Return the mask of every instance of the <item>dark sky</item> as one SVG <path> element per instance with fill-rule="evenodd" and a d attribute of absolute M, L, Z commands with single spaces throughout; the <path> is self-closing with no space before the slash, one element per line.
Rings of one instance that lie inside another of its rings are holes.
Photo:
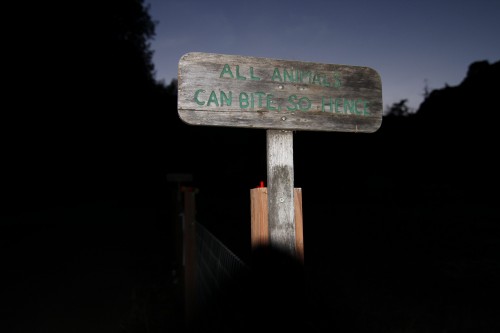
<path fill-rule="evenodd" d="M 416 110 L 422 101 L 425 86 L 432 90 L 442 88 L 446 85 L 458 85 L 466 75 L 469 64 L 479 60 L 498 61 L 500 57 L 500 44 L 497 39 L 500 32 L 500 2 L 489 0 L 460 1 L 438 0 L 407 1 L 401 0 L 363 1 L 359 0 L 339 1 L 310 0 L 306 1 L 261 0 L 245 1 L 147 0 L 152 18 L 157 22 L 156 35 L 152 45 L 157 78 L 168 83 L 177 76 L 178 61 L 183 54 L 194 51 L 262 57 L 269 58 L 373 67 L 382 77 L 384 107 L 405 98 L 409 100 L 407 104 Z"/>

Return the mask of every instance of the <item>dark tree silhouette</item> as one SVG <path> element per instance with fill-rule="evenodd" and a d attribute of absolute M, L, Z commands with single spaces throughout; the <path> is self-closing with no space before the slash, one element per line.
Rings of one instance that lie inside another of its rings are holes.
<path fill-rule="evenodd" d="M 391 104 L 393 105 L 386 111 L 386 116 L 408 116 L 410 113 L 410 109 L 407 105 L 408 99 L 404 99 L 399 102 Z"/>
<path fill-rule="evenodd" d="M 6 288 L 2 288 L 2 313 L 6 319 L 2 324 L 3 331 L 16 332 L 39 330 L 74 331 L 132 331 L 145 328 L 150 332 L 171 331 L 175 325 L 177 309 L 165 310 L 163 300 L 171 296 L 172 289 L 161 289 L 169 280 L 167 244 L 171 244 L 165 224 L 155 225 L 166 208 L 165 167 L 172 159 L 166 146 L 172 136 L 168 128 L 175 129 L 176 101 L 171 89 L 155 81 L 149 41 L 154 37 L 154 23 L 143 0 L 28 1 L 3 4 L 7 37 L 3 43 L 9 69 L 7 98 L 10 102 L 3 105 L 1 132 L 2 158 L 0 222 L 1 257 Z M 166 324 L 165 313 L 173 319 Z M 164 206 L 154 206 L 160 200 Z"/>
<path fill-rule="evenodd" d="M 143 0 L 108 0 L 104 1 L 59 1 L 51 2 L 29 1 L 8 6 L 12 28 L 9 39 L 15 41 L 11 50 L 13 66 L 18 70 L 12 78 L 9 87 L 14 90 L 10 97 L 16 96 L 3 122 L 7 129 L 2 132 L 7 172 L 3 175 L 9 199 L 3 211 L 39 209 L 45 205 L 63 204 L 113 195 L 127 188 L 131 188 L 148 177 L 157 160 L 155 154 L 158 148 L 167 141 L 165 127 L 159 127 L 168 120 L 167 111 L 176 112 L 168 108 L 175 103 L 175 97 L 166 91 L 166 86 L 156 81 L 150 42 L 155 34 L 155 25 Z M 14 28 L 21 25 L 23 29 Z"/>

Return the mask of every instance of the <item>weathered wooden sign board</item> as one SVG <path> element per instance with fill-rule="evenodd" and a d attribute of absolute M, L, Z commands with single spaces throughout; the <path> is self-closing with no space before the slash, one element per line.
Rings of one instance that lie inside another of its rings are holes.
<path fill-rule="evenodd" d="M 190 125 L 203 125 L 270 129 L 348 132 L 375 132 L 381 125 L 383 112 L 381 79 L 376 71 L 368 67 L 304 62 L 232 55 L 192 52 L 181 56 L 178 68 L 178 112 L 181 119 Z"/>

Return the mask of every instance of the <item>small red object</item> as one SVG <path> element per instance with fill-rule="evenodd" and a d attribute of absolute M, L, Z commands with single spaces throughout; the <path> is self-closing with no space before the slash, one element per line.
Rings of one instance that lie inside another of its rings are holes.
<path fill-rule="evenodd" d="M 260 186 L 258 187 L 263 188 L 264 186 L 264 181 L 260 181 Z"/>

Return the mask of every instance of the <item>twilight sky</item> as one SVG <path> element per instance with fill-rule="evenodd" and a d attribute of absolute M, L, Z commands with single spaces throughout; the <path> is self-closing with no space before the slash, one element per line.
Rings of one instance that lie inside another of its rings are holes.
<path fill-rule="evenodd" d="M 410 107 L 416 109 L 423 100 L 424 87 L 435 89 L 457 85 L 465 78 L 469 64 L 477 60 L 500 61 L 500 1 L 496 0 L 392 0 L 351 0 L 347 1 L 325 0 L 290 1 L 278 0 L 249 0 L 245 1 L 227 0 L 202 1 L 192 0 L 144 0 L 149 5 L 152 19 L 157 22 L 156 35 L 151 45 L 156 71 L 156 78 L 167 83 L 176 78 L 179 58 L 187 52 L 205 52 L 301 61 L 371 67 L 379 73 L 382 79 L 384 107 L 406 98 Z"/>

